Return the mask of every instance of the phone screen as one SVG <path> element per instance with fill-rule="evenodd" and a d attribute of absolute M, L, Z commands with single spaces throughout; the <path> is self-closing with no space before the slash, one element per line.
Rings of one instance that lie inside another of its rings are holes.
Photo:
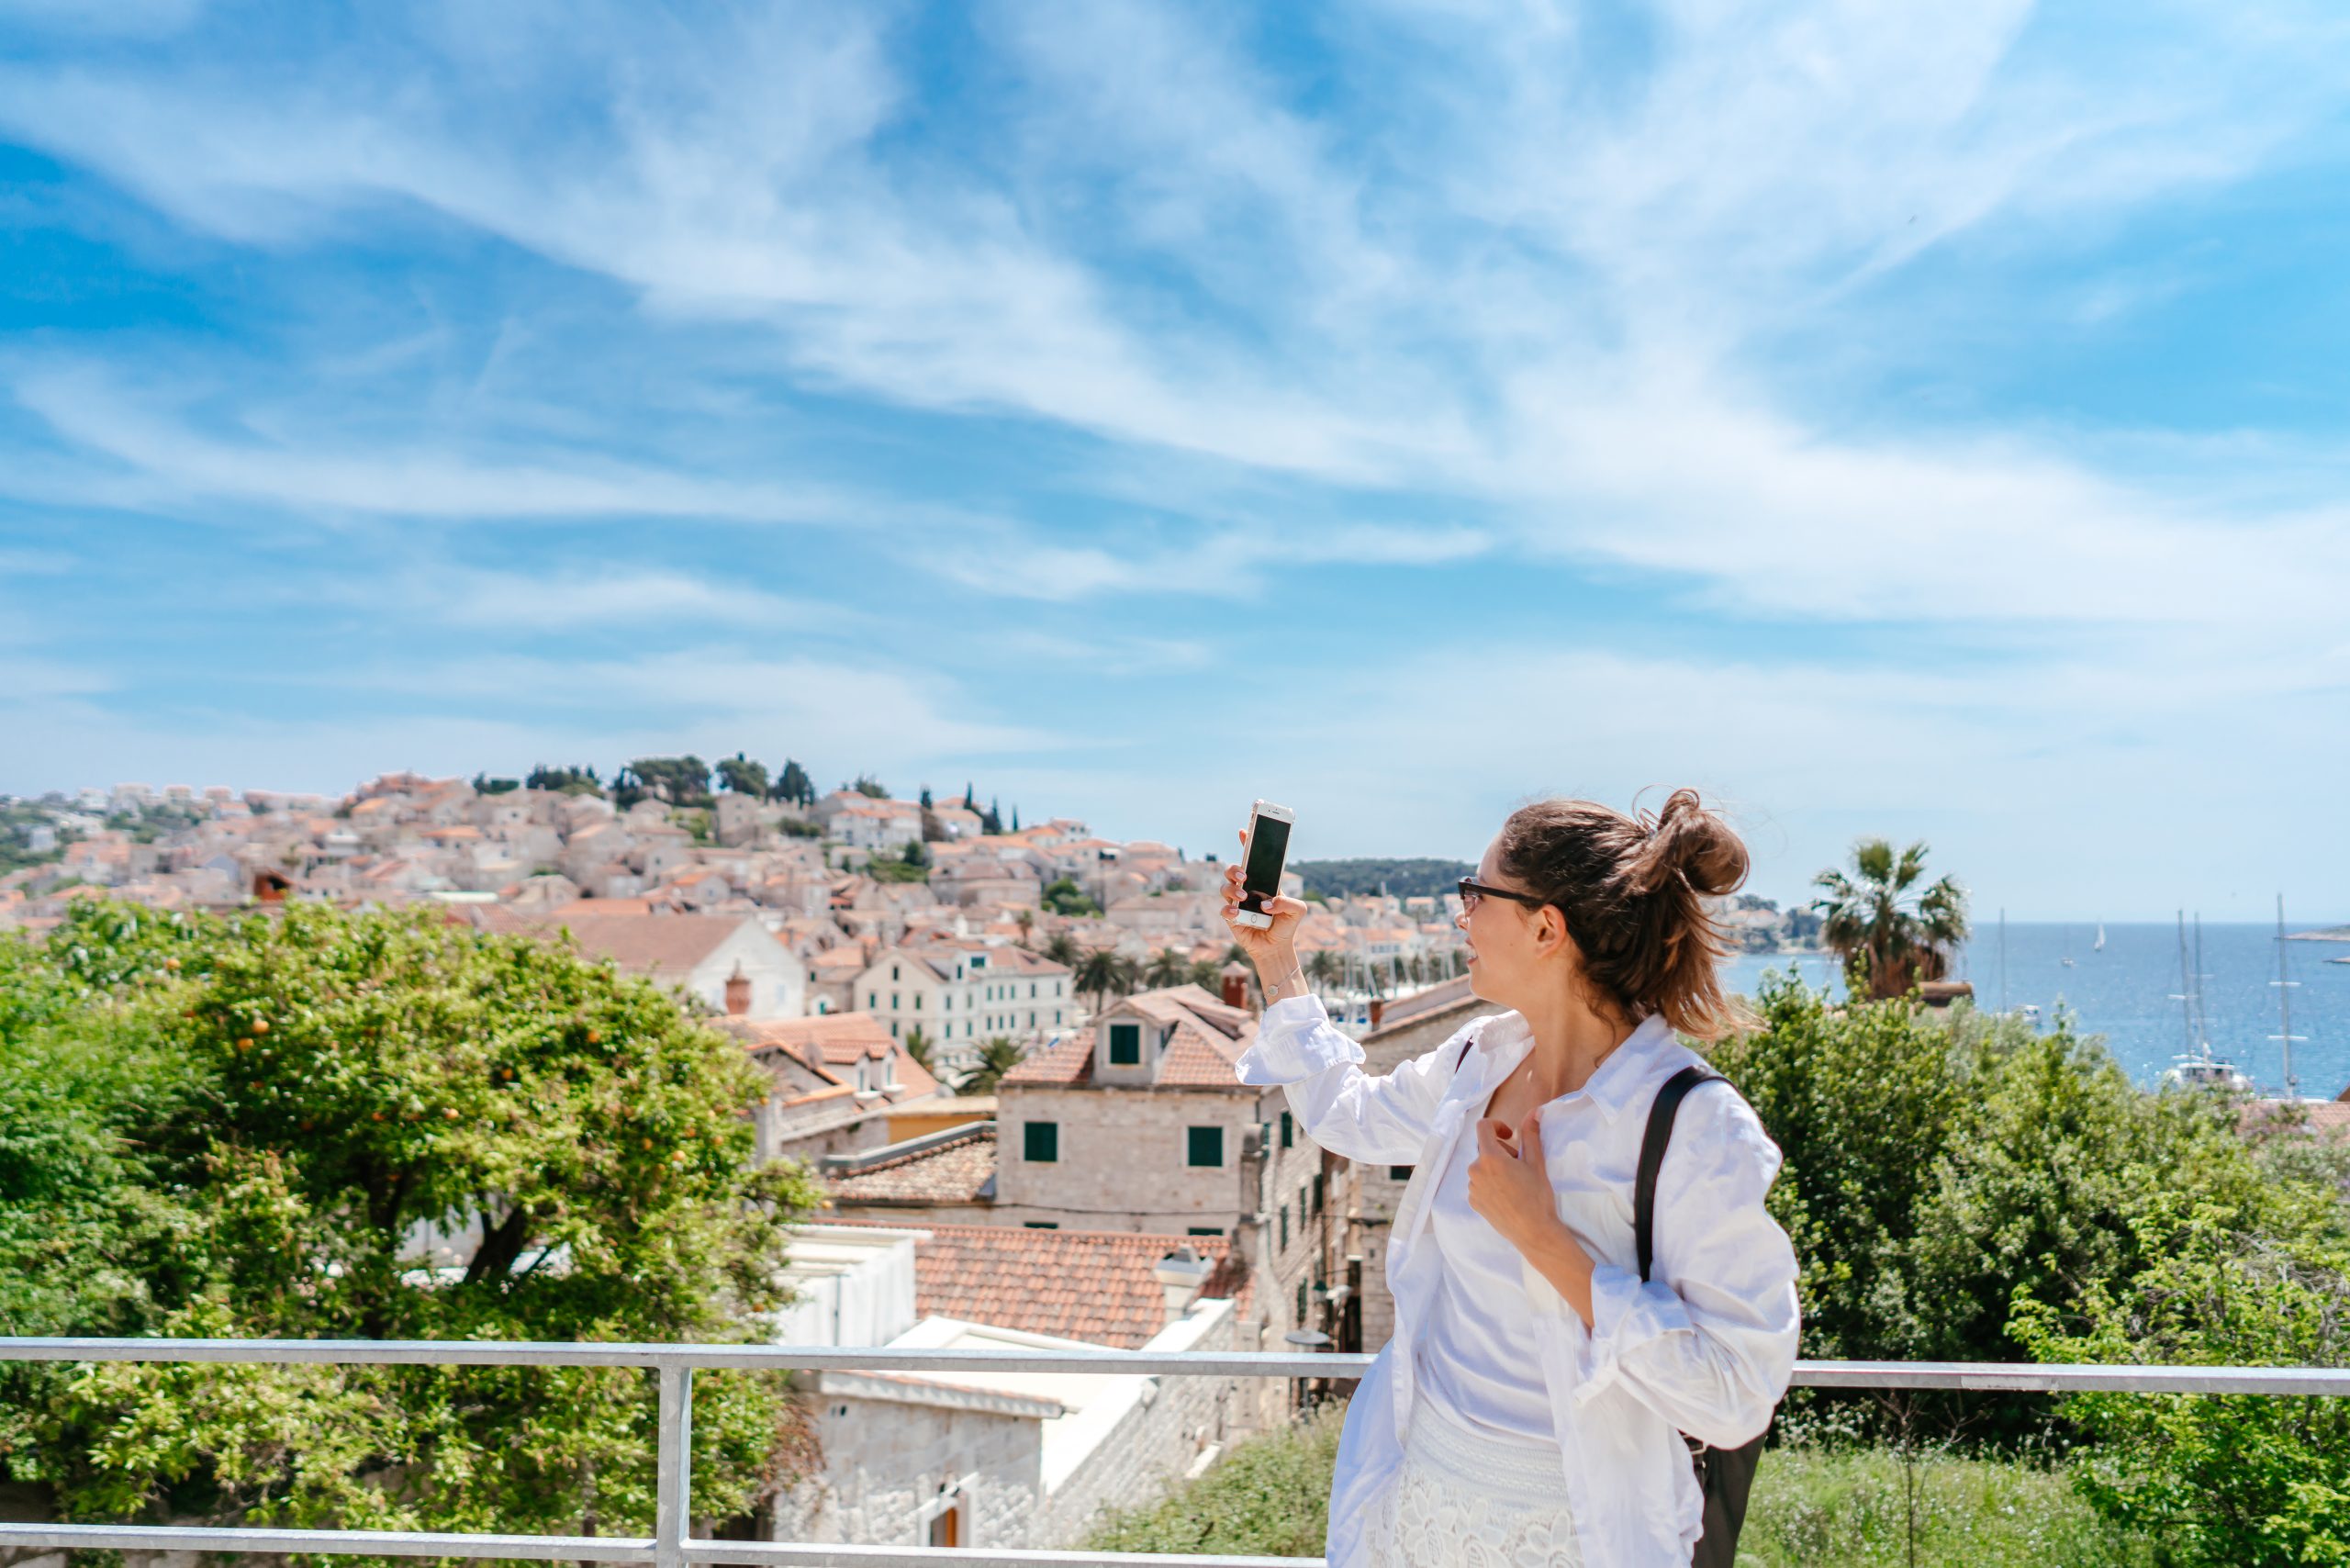
<path fill-rule="evenodd" d="M 1262 899 L 1277 895 L 1284 864 L 1291 826 L 1288 822 L 1259 816 L 1253 821 L 1243 881 L 1244 896 L 1240 907 L 1253 913 L 1262 913 Z"/>

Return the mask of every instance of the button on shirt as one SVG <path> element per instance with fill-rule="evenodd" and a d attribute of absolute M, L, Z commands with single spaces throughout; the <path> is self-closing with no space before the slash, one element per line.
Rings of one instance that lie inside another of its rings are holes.
<path fill-rule="evenodd" d="M 1639 1279 L 1632 1226 L 1632 1186 L 1648 1110 L 1663 1081 L 1697 1058 L 1658 1017 L 1643 1021 L 1582 1087 L 1537 1111 L 1558 1215 L 1594 1261 L 1591 1327 L 1521 1255 L 1516 1265 L 1516 1294 L 1477 1324 L 1478 1334 L 1530 1333 L 1522 1361 L 1539 1386 L 1587 1568 L 1684 1568 L 1702 1527 L 1703 1502 L 1682 1432 L 1724 1448 L 1762 1433 L 1792 1375 L 1799 1326 L 1793 1248 L 1763 1205 L 1781 1156 L 1741 1096 L 1720 1081 L 1699 1085 L 1682 1104 L 1658 1182 L 1651 1280 Z M 1359 1568 L 1369 1557 L 1363 1532 L 1399 1470 L 1422 1361 L 1461 1351 L 1471 1339 L 1434 1326 L 1448 1309 L 1463 1327 L 1483 1304 L 1473 1290 L 1439 1307 L 1449 1278 L 1462 1269 L 1430 1228 L 1436 1187 L 1450 1171 L 1494 1090 L 1533 1048 L 1530 1028 L 1513 1012 L 1472 1021 L 1441 1046 L 1380 1076 L 1364 1072 L 1362 1049 L 1333 1025 L 1311 995 L 1275 1002 L 1235 1070 L 1241 1083 L 1281 1086 L 1293 1113 L 1320 1147 L 1365 1163 L 1415 1165 L 1391 1228 L 1386 1272 L 1394 1305 L 1394 1333 L 1350 1401 L 1333 1479 L 1327 1559 L 1334 1568 Z M 1476 1383 L 1473 1351 L 1439 1377 Z M 1494 1290 L 1510 1282 L 1510 1266 L 1495 1254 Z"/>

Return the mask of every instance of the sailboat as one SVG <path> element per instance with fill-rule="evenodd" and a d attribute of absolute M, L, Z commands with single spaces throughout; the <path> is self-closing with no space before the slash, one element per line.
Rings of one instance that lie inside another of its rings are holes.
<path fill-rule="evenodd" d="M 2098 926 L 2096 937 L 2092 946 L 2092 951 L 2101 952 L 2106 945 L 2105 930 L 2101 921 Z"/>
<path fill-rule="evenodd" d="M 2183 909 L 2178 914 L 2178 938 L 2183 990 L 2169 998 L 2182 1002 L 2182 1018 L 2186 1049 L 2159 1078 L 2163 1087 L 2216 1089 L 2249 1094 L 2256 1092 L 2252 1081 L 2231 1062 L 2213 1057 L 2206 1025 L 2200 983 L 2199 963 L 2189 965 L 2186 919 Z M 2200 948 L 2199 915 L 2196 946 Z"/>

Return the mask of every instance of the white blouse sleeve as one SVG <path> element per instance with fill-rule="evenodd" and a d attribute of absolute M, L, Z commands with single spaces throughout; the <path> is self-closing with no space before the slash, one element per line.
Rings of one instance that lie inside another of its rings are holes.
<path fill-rule="evenodd" d="M 1319 999 L 1309 994 L 1277 1002 L 1264 1012 L 1255 1040 L 1236 1064 L 1237 1081 L 1253 1086 L 1280 1085 L 1307 1136 L 1326 1149 L 1366 1163 L 1407 1163 L 1418 1160 L 1464 1042 L 1483 1020 L 1473 1020 L 1438 1047 L 1381 1076 L 1364 1072 L 1361 1047 L 1331 1025 Z"/>
<path fill-rule="evenodd" d="M 1618 1381 L 1680 1429 L 1716 1447 L 1737 1447 L 1762 1434 L 1791 1379 L 1800 1327 L 1796 1260 L 1789 1239 L 1763 1205 L 1783 1158 L 1741 1095 L 1724 1086 L 1701 1085 L 1684 1101 L 1657 1180 L 1651 1280 L 1644 1284 L 1636 1271 L 1598 1261 L 1592 1278 L 1594 1320 L 1589 1329 L 1554 1291 L 1548 1294 L 1569 1320 L 1556 1328 L 1570 1335 L 1578 1403 Z"/>

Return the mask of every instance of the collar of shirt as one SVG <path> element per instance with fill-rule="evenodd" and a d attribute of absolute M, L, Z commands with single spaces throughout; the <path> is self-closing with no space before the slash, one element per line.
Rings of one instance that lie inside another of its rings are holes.
<path fill-rule="evenodd" d="M 1657 1077 L 1659 1047 L 1673 1044 L 1676 1037 L 1662 1014 L 1652 1014 L 1639 1022 L 1631 1032 L 1600 1064 L 1584 1085 L 1545 1103 L 1545 1108 L 1583 1098 L 1597 1107 L 1610 1125 Z M 1487 1066 L 1482 1087 L 1485 1095 L 1524 1059 L 1532 1044 L 1530 1026 L 1520 1014 L 1514 1012 L 1495 1015 L 1479 1031 L 1478 1048 Z"/>

